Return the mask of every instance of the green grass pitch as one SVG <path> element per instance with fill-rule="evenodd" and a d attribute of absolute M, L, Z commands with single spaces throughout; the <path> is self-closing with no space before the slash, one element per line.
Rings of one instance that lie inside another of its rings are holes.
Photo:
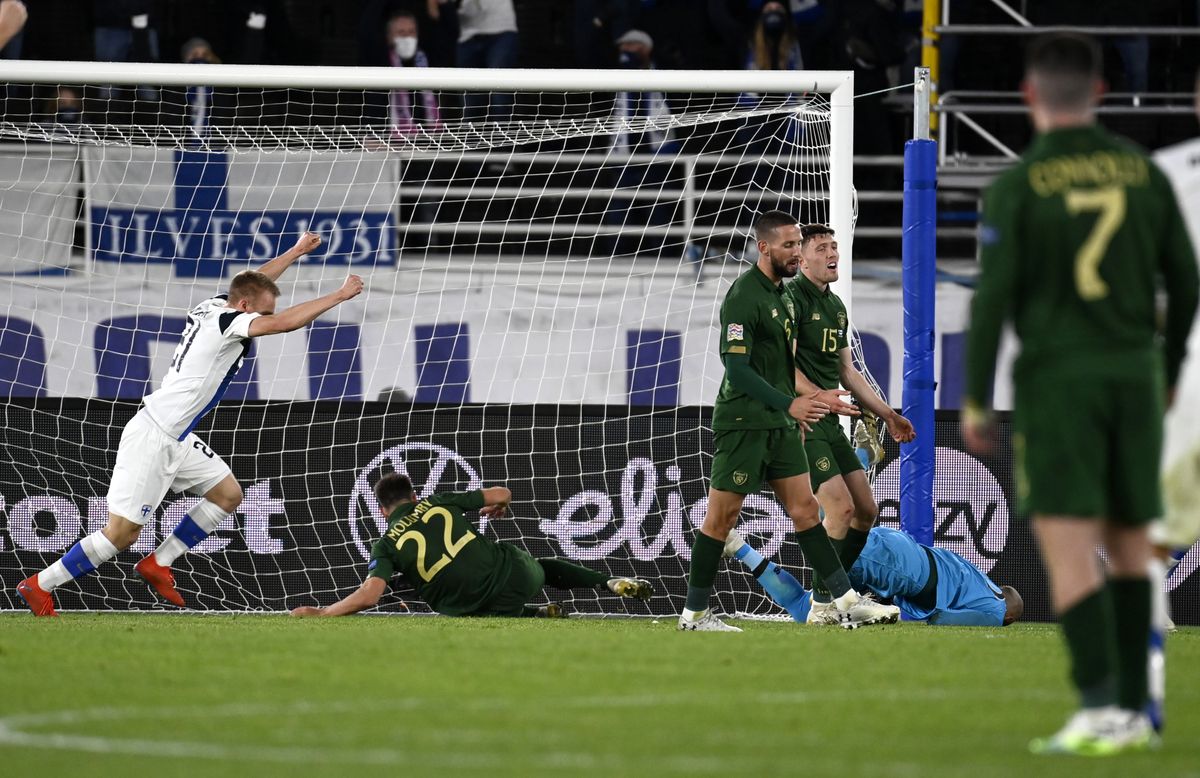
<path fill-rule="evenodd" d="M 56 621 L 13 614 L 0 616 L 0 774 L 7 776 L 342 776 L 367 769 L 382 775 L 649 775 L 958 776 L 1200 776 L 1200 629 L 1183 628 L 1168 640 L 1168 733 L 1161 752 L 1102 760 L 1030 756 L 1026 741 L 1056 729 L 1073 708 L 1059 636 L 1051 625 L 1019 625 L 1003 629 L 936 628 L 907 624 L 847 631 L 745 621 L 743 634 L 678 633 L 672 620 L 524 620 L 376 617 L 313 620 L 251 615 L 68 614 Z"/>

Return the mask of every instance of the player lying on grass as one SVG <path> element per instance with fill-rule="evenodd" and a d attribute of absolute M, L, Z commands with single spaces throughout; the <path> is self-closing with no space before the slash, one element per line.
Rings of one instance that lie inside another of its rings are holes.
<path fill-rule="evenodd" d="M 239 272 L 231 281 L 228 292 L 206 299 L 188 312 L 180 342 L 159 388 L 145 397 L 141 408 L 123 428 L 107 496 L 109 516 L 105 527 L 84 537 L 48 568 L 18 583 L 17 592 L 36 616 L 57 616 L 51 592 L 57 587 L 86 574 L 134 544 L 147 520 L 151 520 L 168 489 L 204 496 L 154 552 L 137 563 L 134 570 L 165 600 L 182 608 L 184 600 L 176 589 L 170 566 L 181 555 L 204 539 L 242 503 L 243 491 L 226 463 L 193 433 L 193 429 L 220 400 L 240 368 L 254 338 L 297 330 L 332 308 L 358 295 L 364 287 L 361 278 L 351 274 L 340 289 L 275 313 L 280 291 L 275 282 L 288 267 L 321 244 L 320 236 L 306 231 L 291 249 L 254 270 Z"/>
<path fill-rule="evenodd" d="M 300 606 L 290 612 L 295 616 L 343 616 L 376 606 L 393 575 L 400 572 L 432 610 L 448 616 L 566 616 L 559 605 L 536 607 L 527 604 L 547 585 L 560 589 L 595 588 L 623 597 L 648 600 L 653 592 L 648 580 L 607 576 L 591 569 L 556 559 L 536 559 L 515 545 L 498 543 L 477 534 L 462 512 L 475 509 L 488 518 L 502 518 L 512 497 L 509 489 L 498 486 L 462 493 L 435 494 L 418 501 L 408 477 L 394 473 L 381 477 L 374 490 L 381 515 L 389 521 L 387 531 L 373 546 L 366 579 L 356 591 L 329 607 Z"/>
<path fill-rule="evenodd" d="M 906 533 L 886 527 L 876 527 L 870 530 L 865 546 L 847 575 L 855 589 L 867 589 L 882 598 L 890 598 L 907 617 L 934 625 L 959 626 L 1005 626 L 1019 619 L 1023 612 L 1023 599 L 1012 586 L 998 586 L 963 557 L 948 550 L 919 544 Z M 726 543 L 726 555 L 736 558 L 752 571 L 768 594 L 799 623 L 806 623 L 811 604 L 810 593 L 784 569 L 766 560 L 734 530 Z"/>

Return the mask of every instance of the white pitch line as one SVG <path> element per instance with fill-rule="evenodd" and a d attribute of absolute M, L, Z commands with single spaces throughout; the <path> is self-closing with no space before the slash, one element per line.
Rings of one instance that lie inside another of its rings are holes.
<path fill-rule="evenodd" d="M 368 710 L 399 711 L 446 704 L 442 699 L 413 697 L 390 700 L 274 703 L 225 703 L 211 706 L 107 707 L 0 716 L 0 746 L 83 752 L 206 760 L 249 761 L 292 764 L 420 765 L 463 770 L 492 770 L 511 765 L 512 752 L 472 751 L 411 751 L 395 748 L 328 748 L 305 746 L 265 746 L 81 735 L 57 732 L 28 732 L 30 728 L 142 719 L 227 718 L 360 712 Z M 659 771 L 686 772 L 713 772 L 745 770 L 755 760 L 751 757 L 711 753 L 707 754 L 625 757 L 616 751 L 592 752 L 551 750 L 523 756 L 535 766 L 548 769 L 647 769 L 656 764 Z M 593 695 L 553 698 L 542 702 L 551 707 L 584 708 L 643 708 L 700 704 L 711 697 L 697 691 L 667 694 Z M 745 704 L 800 704 L 842 696 L 834 692 L 783 691 L 754 693 L 746 696 Z M 960 696 L 952 690 L 931 688 L 923 690 L 882 690 L 873 696 L 873 701 L 943 701 Z M 457 706 L 465 710 L 499 710 L 513 707 L 518 702 L 508 697 L 465 699 Z M 1053 700 L 1063 696 L 1044 690 L 1010 690 L 1012 698 Z"/>

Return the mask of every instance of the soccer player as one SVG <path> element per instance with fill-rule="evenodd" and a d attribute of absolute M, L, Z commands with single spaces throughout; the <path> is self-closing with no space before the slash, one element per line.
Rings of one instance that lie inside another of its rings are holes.
<path fill-rule="evenodd" d="M 591 569 L 556 559 L 537 559 L 512 544 L 498 543 L 477 534 L 463 511 L 476 511 L 490 518 L 502 518 L 512 497 L 509 489 L 498 486 L 462 493 L 440 493 L 418 500 L 408 477 L 394 472 L 381 478 L 373 490 L 382 516 L 388 520 L 388 529 L 373 546 L 366 579 L 357 590 L 329 607 L 300 606 L 290 612 L 295 616 L 344 616 L 375 606 L 395 574 L 400 573 L 433 610 L 448 616 L 534 616 L 561 617 L 566 615 L 556 603 L 538 608 L 527 604 L 547 585 L 562 589 L 591 588 L 608 591 L 621 597 L 648 600 L 653 592 L 648 580 L 622 577 L 611 578 Z"/>
<path fill-rule="evenodd" d="M 1002 325 L 1010 318 L 1021 346 L 1014 368 L 1014 446 L 1019 507 L 1031 514 L 1071 662 L 1071 677 L 1080 695 L 1081 708 L 1056 735 L 1031 742 L 1034 753 L 1110 754 L 1151 747 L 1156 741 L 1144 709 L 1147 699 L 1147 640 L 1151 616 L 1148 523 L 1163 513 L 1159 472 L 1164 404 L 1175 386 L 1200 291 L 1196 260 L 1169 182 L 1141 150 L 1095 125 L 1094 109 L 1102 90 L 1100 53 L 1095 41 L 1067 33 L 1038 38 L 1028 49 L 1023 90 L 1038 136 L 1016 165 L 997 178 L 984 196 L 981 271 L 971 309 L 962 435 L 970 450 L 987 454 L 994 446 L 994 427 L 989 407 Z M 1156 345 L 1156 288 L 1161 277 L 1167 294 L 1164 347 Z M 1094 551 L 1102 543 L 1108 554 L 1107 581 Z"/>
<path fill-rule="evenodd" d="M 878 597 L 892 599 L 907 617 L 933 625 L 954 626 L 1007 626 L 1023 615 L 1023 601 L 1016 589 L 1009 586 L 999 587 L 963 557 L 948 550 L 919 544 L 906 533 L 883 526 L 871 529 L 865 545 L 853 566 L 847 572 L 853 586 L 873 592 Z M 807 622 L 809 594 L 789 573 L 765 559 L 734 530 L 727 541 L 725 554 L 739 560 L 750 569 L 774 601 L 790 613 L 797 622 Z"/>
<path fill-rule="evenodd" d="M 1160 731 L 1164 725 L 1165 682 L 1166 670 L 1165 642 L 1167 633 L 1174 630 L 1165 583 L 1172 567 L 1200 537 L 1200 480 L 1195 476 L 1200 470 L 1200 421 L 1193 410 L 1200 400 L 1200 328 L 1193 325 L 1187 346 L 1188 357 L 1182 362 L 1174 400 L 1165 416 L 1162 465 L 1164 513 L 1163 520 L 1152 523 L 1149 531 L 1155 548 L 1151 561 L 1150 578 L 1153 595 L 1149 677 L 1150 701 L 1148 712 L 1155 729 Z M 1155 152 L 1154 159 L 1171 182 L 1191 238 L 1193 250 L 1200 246 L 1200 137 Z M 1200 75 L 1198 71 L 1195 83 L 1195 109 L 1200 119 Z"/>
<path fill-rule="evenodd" d="M 885 423 L 895 441 L 907 444 L 916 437 L 912 424 L 885 403 L 855 366 L 849 342 L 849 325 L 846 306 L 830 287 L 839 277 L 839 252 L 834 230 L 820 223 L 802 226 L 800 273 L 785 286 L 795 306 L 798 327 L 795 353 L 797 392 L 800 396 L 812 395 L 835 411 L 813 424 L 803 439 L 814 493 L 824 513 L 824 526 L 845 570 L 850 570 L 865 544 L 879 512 L 861 462 L 836 414 L 856 415 L 858 410 L 834 394 L 842 384 L 860 404 Z M 830 593 L 818 574 L 813 581 L 813 604 L 807 620 L 814 624 L 837 624 L 839 619 Z"/>
<path fill-rule="evenodd" d="M 218 402 L 240 367 L 252 338 L 297 330 L 335 306 L 358 295 L 364 287 L 361 278 L 350 274 L 339 290 L 275 313 L 279 290 L 275 282 L 288 267 L 321 244 L 320 236 L 306 231 L 291 249 L 253 271 L 242 271 L 232 278 L 228 292 L 205 300 L 189 311 L 183 335 L 160 387 L 144 398 L 142 407 L 126 425 L 121 436 L 107 498 L 109 518 L 105 527 L 84 537 L 48 568 L 20 582 L 16 590 L 36 616 L 56 616 L 51 591 L 89 572 L 131 546 L 170 488 L 204 496 L 159 547 L 134 568 L 165 601 L 182 608 L 185 602 L 175 587 L 170 566 L 178 557 L 209 535 L 242 502 L 243 492 L 226 463 L 191 431 Z"/>
<path fill-rule="evenodd" d="M 849 628 L 895 618 L 889 609 L 855 593 L 818 517 L 818 504 L 813 496 L 799 423 L 818 422 L 830 409 L 815 397 L 796 397 L 793 359 L 796 331 L 794 303 L 781 282 L 796 275 L 800 262 L 801 231 L 796 219 L 781 211 L 768 211 L 759 217 L 754 227 L 759 255 L 756 265 L 734 281 L 720 308 L 720 353 L 726 372 L 714 406 L 712 421 L 715 448 L 706 516 L 693 544 L 686 603 L 677 625 L 681 630 L 741 631 L 717 618 L 708 608 L 711 591 L 728 533 L 735 527 L 745 495 L 758 491 L 765 478 L 791 518 L 806 559 L 822 575 L 832 595 L 839 623 Z"/>
<path fill-rule="evenodd" d="M 1151 532 L 1157 544 L 1167 550 L 1178 552 L 1187 550 L 1200 536 L 1200 480 L 1194 476 L 1200 469 L 1200 417 L 1194 411 L 1200 401 L 1200 339 L 1200 327 L 1193 327 L 1186 352 L 1191 356 L 1183 362 L 1177 384 L 1176 400 L 1168 411 L 1165 422 L 1163 462 L 1165 521 L 1153 526 Z M 1194 249 L 1200 245 L 1200 137 L 1160 150 L 1153 156 L 1173 185 Z M 1195 108 L 1200 119 L 1200 71 L 1195 81 Z"/>

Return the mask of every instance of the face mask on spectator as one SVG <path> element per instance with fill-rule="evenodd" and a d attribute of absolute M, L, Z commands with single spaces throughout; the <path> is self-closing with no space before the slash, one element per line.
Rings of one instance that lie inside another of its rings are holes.
<path fill-rule="evenodd" d="M 763 15 L 762 20 L 764 31 L 770 35 L 775 36 L 779 36 L 784 30 L 786 23 L 786 18 L 784 14 L 779 12 L 770 12 Z"/>
<path fill-rule="evenodd" d="M 393 39 L 393 46 L 396 53 L 401 59 L 406 60 L 411 59 L 415 56 L 418 46 L 418 37 L 397 37 Z"/>

